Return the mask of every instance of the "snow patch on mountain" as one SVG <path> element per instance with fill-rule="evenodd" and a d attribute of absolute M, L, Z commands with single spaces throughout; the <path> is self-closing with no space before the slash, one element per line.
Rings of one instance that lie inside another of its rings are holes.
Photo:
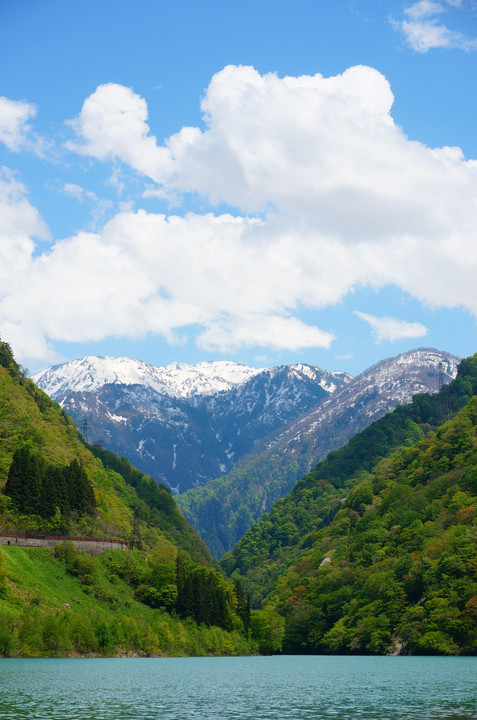
<path fill-rule="evenodd" d="M 306 364 L 258 369 L 230 361 L 203 362 L 193 365 L 177 362 L 161 367 L 126 358 L 90 357 L 54 367 L 35 375 L 34 379 L 41 388 L 50 395 L 80 424 L 87 420 L 90 441 L 100 439 L 107 449 L 127 457 L 143 471 L 181 492 L 227 472 L 263 437 L 327 398 L 331 393 L 351 379 L 346 373 L 330 373 Z"/>
<path fill-rule="evenodd" d="M 164 366 L 155 366 L 136 359 L 88 356 L 46 369 L 33 376 L 33 381 L 52 397 L 79 392 L 94 392 L 109 384 L 118 385 L 138 385 L 150 388 L 160 394 L 175 398 L 188 398 L 194 396 L 211 395 L 228 390 L 234 386 L 241 384 L 255 375 L 260 374 L 263 370 L 230 361 L 203 362 L 193 365 L 177 362 Z"/>

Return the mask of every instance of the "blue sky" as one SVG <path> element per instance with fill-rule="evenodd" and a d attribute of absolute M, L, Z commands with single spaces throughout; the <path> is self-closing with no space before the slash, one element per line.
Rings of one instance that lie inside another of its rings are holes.
<path fill-rule="evenodd" d="M 187 362 L 228 358 L 254 365 L 302 362 L 357 373 L 379 360 L 418 346 L 433 346 L 463 356 L 477 352 L 477 139 L 476 135 L 477 5 L 473 0 L 368 1 L 326 0 L 185 1 L 141 0 L 0 0 L 0 337 L 11 343 L 19 360 L 33 371 L 54 363 L 90 354 L 128 355 L 160 365 L 176 360 Z"/>

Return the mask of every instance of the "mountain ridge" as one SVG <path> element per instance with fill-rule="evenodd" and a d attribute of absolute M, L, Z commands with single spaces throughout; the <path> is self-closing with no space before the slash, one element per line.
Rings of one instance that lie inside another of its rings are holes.
<path fill-rule="evenodd" d="M 251 453 L 241 458 L 230 472 L 200 487 L 191 489 L 177 498 L 180 507 L 217 558 L 232 548 L 250 525 L 258 520 L 263 512 L 270 510 L 274 502 L 291 490 L 295 483 L 330 452 L 346 444 L 352 436 L 400 404 L 410 401 L 414 394 L 431 390 L 436 392 L 441 382 L 450 381 L 457 372 L 458 358 L 452 354 L 430 348 L 420 348 L 391 358 L 387 358 L 372 366 L 337 390 L 331 396 L 257 442 Z"/>
<path fill-rule="evenodd" d="M 285 619 L 284 653 L 475 655 L 477 648 L 477 396 L 477 354 L 460 362 L 457 378 L 436 395 L 417 394 L 409 405 L 400 406 L 353 437 L 347 445 L 330 455 L 297 483 L 292 492 L 274 504 L 272 511 L 249 529 L 235 548 L 222 559 L 223 568 L 252 594 L 252 601 L 279 612 Z"/>
<path fill-rule="evenodd" d="M 231 362 L 201 363 L 194 366 L 178 363 L 160 367 L 134 360 L 90 357 L 53 367 L 33 377 L 39 386 L 51 395 L 78 424 L 87 430 L 90 438 L 116 453 L 126 455 L 139 468 L 177 492 L 199 485 L 230 470 L 241 456 L 250 451 L 257 440 L 326 397 L 351 378 L 346 372 L 325 372 L 317 367 L 303 364 L 257 369 Z"/>
<path fill-rule="evenodd" d="M 185 398 L 194 395 L 203 395 L 212 394 L 229 389 L 234 385 L 243 382 L 250 377 L 261 372 L 261 370 L 237 363 L 224 361 L 201 362 L 194 365 L 174 361 L 165 366 L 156 366 L 140 360 L 125 357 L 99 356 L 87 356 L 83 358 L 56 365 L 39 372 L 32 376 L 33 381 L 51 396 L 72 392 L 95 391 L 108 384 L 129 385 L 140 384 L 172 397 Z"/>
<path fill-rule="evenodd" d="M 0 342 L 0 524 L 1 530 L 65 538 L 53 547 L 18 547 L 7 541 L 0 549 L 0 656 L 169 655 L 211 655 L 256 653 L 262 645 L 267 618 L 250 612 L 242 597 L 226 579 L 201 539 L 180 512 L 169 490 L 112 453 L 88 446 L 64 411 L 24 375 L 7 344 Z M 100 548 L 104 550 L 97 558 L 73 546 L 72 538 L 122 539 L 124 549 Z"/>

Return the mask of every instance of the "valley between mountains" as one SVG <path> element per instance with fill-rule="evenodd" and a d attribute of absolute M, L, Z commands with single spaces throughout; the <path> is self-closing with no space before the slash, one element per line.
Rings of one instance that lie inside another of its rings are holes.
<path fill-rule="evenodd" d="M 302 365 L 259 371 L 234 364 L 157 368 L 131 361 L 100 358 L 77 361 L 84 372 L 74 384 L 68 365 L 48 370 L 49 379 L 68 400 L 67 383 L 71 383 L 73 399 L 93 397 L 105 389 L 134 392 L 137 399 L 145 386 L 160 396 L 161 413 L 175 415 L 178 401 L 190 412 L 199 407 L 220 437 L 218 407 L 244 430 L 243 455 L 231 472 L 179 495 L 97 442 L 86 442 L 63 408 L 26 377 L 7 344 L 0 341 L 0 530 L 0 656 L 219 655 L 293 653 L 477 655 L 477 354 L 460 362 L 452 355 L 424 348 L 381 362 L 355 379 Z M 215 497 L 215 537 L 232 545 L 218 562 L 178 507 L 200 492 L 210 504 L 209 485 Z M 93 558 L 70 542 L 79 539 L 117 539 L 124 549 L 108 549 Z M 11 542 L 19 534 L 62 540 L 53 547 L 22 547 Z M 114 424 L 122 411 L 120 402 L 106 410 Z M 232 525 L 237 502 L 237 516 L 250 514 L 240 527 Z M 255 502 L 260 510 L 258 519 L 251 518 Z M 290 492 L 276 480 L 286 476 Z"/>
<path fill-rule="evenodd" d="M 398 405 L 409 402 L 415 393 L 437 392 L 440 386 L 455 377 L 459 359 L 447 353 L 429 349 L 419 349 L 381 362 L 354 378 L 344 372 L 328 372 L 308 364 L 257 369 L 230 362 L 204 362 L 193 366 L 177 363 L 159 367 L 126 358 L 89 357 L 50 368 L 34 376 L 34 381 L 74 419 L 89 441 L 128 458 L 135 466 L 171 489 L 184 513 L 218 559 L 232 548 L 247 529 L 320 460 L 343 445 L 355 434 Z"/>

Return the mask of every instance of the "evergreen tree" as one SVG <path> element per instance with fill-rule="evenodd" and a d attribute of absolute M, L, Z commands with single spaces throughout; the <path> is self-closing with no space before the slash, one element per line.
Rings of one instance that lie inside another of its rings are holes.
<path fill-rule="evenodd" d="M 56 477 L 58 474 L 57 469 L 53 466 L 49 466 L 46 470 L 44 474 L 39 503 L 39 514 L 43 517 L 53 517 L 57 506 L 59 507 L 58 497 L 57 492 Z"/>
<path fill-rule="evenodd" d="M 194 601 L 193 590 L 189 570 L 184 555 L 179 552 L 176 559 L 176 578 L 178 597 L 177 596 L 176 610 L 181 617 L 194 617 Z"/>
<path fill-rule="evenodd" d="M 250 625 L 250 597 L 248 594 L 246 599 L 245 597 L 242 585 L 240 581 L 241 580 L 237 580 L 234 587 L 236 599 L 237 607 L 237 613 L 243 623 L 245 631 L 248 632 Z"/>
<path fill-rule="evenodd" d="M 93 487 L 84 469 L 75 458 L 67 467 L 47 466 L 40 456 L 26 446 L 17 450 L 13 457 L 4 491 L 15 503 L 21 512 L 39 515 L 46 518 L 54 516 L 57 506 L 63 515 L 67 515 L 72 511 L 76 511 L 81 514 L 95 506 L 95 499 Z"/>
<path fill-rule="evenodd" d="M 45 465 L 42 459 L 36 453 L 30 452 L 28 456 L 26 472 L 23 482 L 24 486 L 22 504 L 22 510 L 27 513 L 36 514 L 41 514 L 40 501 L 45 470 Z"/>
<path fill-rule="evenodd" d="M 40 499 L 42 492 L 43 477 L 45 468 L 41 458 L 27 447 L 23 447 L 15 451 L 10 467 L 5 490 L 5 494 L 12 498 L 17 506 L 22 512 L 35 513 L 39 514 L 40 506 Z"/>
<path fill-rule="evenodd" d="M 95 503 L 94 491 L 83 466 L 81 466 L 76 457 L 64 471 L 64 476 L 67 487 L 68 502 L 70 510 L 74 510 L 80 513 L 85 512 L 89 507 L 93 507 Z"/>
<path fill-rule="evenodd" d="M 26 461 L 27 453 L 26 448 L 22 448 L 15 451 L 10 467 L 4 491 L 5 494 L 11 498 L 19 508 L 21 505 L 23 493 L 23 479 L 26 473 L 27 459 Z"/>

